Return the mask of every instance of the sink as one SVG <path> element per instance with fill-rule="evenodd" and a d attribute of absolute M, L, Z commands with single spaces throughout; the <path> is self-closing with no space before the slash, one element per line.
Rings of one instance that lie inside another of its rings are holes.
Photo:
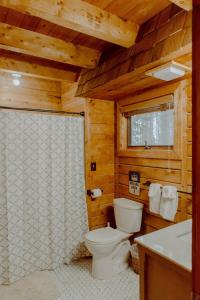
<path fill-rule="evenodd" d="M 177 238 L 181 239 L 183 241 L 191 244 L 192 242 L 192 233 L 191 232 L 187 232 L 185 233 L 184 233 L 180 235 L 177 236 Z"/>
<path fill-rule="evenodd" d="M 149 249 L 176 264 L 189 271 L 191 271 L 192 267 L 192 220 L 186 220 L 188 221 L 181 222 L 153 232 L 142 236 L 135 239 L 137 243 L 144 247 Z"/>

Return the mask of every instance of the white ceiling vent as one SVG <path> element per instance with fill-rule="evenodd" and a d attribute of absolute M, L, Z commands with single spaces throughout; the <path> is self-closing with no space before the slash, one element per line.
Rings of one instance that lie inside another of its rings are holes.
<path fill-rule="evenodd" d="M 157 78 L 162 80 L 167 81 L 173 80 L 181 77 L 185 75 L 186 73 L 191 71 L 191 68 L 185 65 L 177 63 L 174 61 L 168 63 L 150 70 L 146 72 L 146 75 Z"/>

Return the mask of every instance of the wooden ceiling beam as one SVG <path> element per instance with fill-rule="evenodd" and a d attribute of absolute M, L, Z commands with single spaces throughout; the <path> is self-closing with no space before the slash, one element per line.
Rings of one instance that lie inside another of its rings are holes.
<path fill-rule="evenodd" d="M 33 56 L 27 55 L 22 53 L 18 53 L 10 51 L 4 50 L 5 49 L 0 49 L 0 57 L 8 58 L 8 59 L 25 62 L 51 68 L 56 69 L 68 71 L 79 75 L 81 71 L 81 67 L 76 66 L 50 60 Z"/>
<path fill-rule="evenodd" d="M 171 2 L 182 8 L 187 11 L 193 10 L 192 9 L 192 0 L 170 0 L 170 2 Z"/>
<path fill-rule="evenodd" d="M 1 5 L 25 14 L 40 17 L 40 18 L 55 24 L 101 39 L 127 48 L 132 46 L 135 42 L 139 28 L 139 25 L 132 22 L 126 22 L 117 16 L 112 14 L 86 2 L 81 0 L 41 0 L 2 0 Z"/>
<path fill-rule="evenodd" d="M 69 83 L 75 82 L 77 79 L 77 73 L 70 71 L 63 70 L 50 67 L 44 66 L 38 64 L 22 61 L 20 61 L 13 59 L 0 56 L 0 71 L 2 71 L 10 73 L 19 73 L 19 74 L 33 77 L 51 80 L 56 81 L 63 81 Z"/>
<path fill-rule="evenodd" d="M 0 49 L 2 49 L 25 54 L 67 64 L 70 64 L 86 68 L 95 68 L 98 62 L 100 56 L 100 52 L 96 50 L 79 45 L 74 45 L 73 43 L 65 42 L 61 40 L 38 33 L 37 33 L 2 23 L 0 23 Z"/>

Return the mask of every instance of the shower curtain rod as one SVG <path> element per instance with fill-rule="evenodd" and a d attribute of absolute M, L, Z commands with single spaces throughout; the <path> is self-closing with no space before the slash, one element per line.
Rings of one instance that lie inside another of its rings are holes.
<path fill-rule="evenodd" d="M 38 112 L 51 113 L 67 115 L 75 115 L 79 116 L 77 115 L 84 117 L 85 115 L 85 113 L 83 112 L 77 113 L 79 112 L 69 112 L 61 111 L 49 110 L 39 109 L 23 108 L 8 107 L 4 106 L 0 106 L 0 109 L 11 110 L 25 111 L 32 112 Z"/>

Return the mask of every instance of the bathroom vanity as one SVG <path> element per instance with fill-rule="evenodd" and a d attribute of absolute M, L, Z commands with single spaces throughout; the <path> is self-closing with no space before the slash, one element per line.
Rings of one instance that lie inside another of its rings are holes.
<path fill-rule="evenodd" d="M 189 220 L 172 226 L 159 230 L 136 239 L 139 248 L 141 273 L 140 274 L 140 300 L 187 300 L 191 299 L 192 287 L 191 260 L 192 254 L 191 250 L 192 246 L 192 221 Z"/>

